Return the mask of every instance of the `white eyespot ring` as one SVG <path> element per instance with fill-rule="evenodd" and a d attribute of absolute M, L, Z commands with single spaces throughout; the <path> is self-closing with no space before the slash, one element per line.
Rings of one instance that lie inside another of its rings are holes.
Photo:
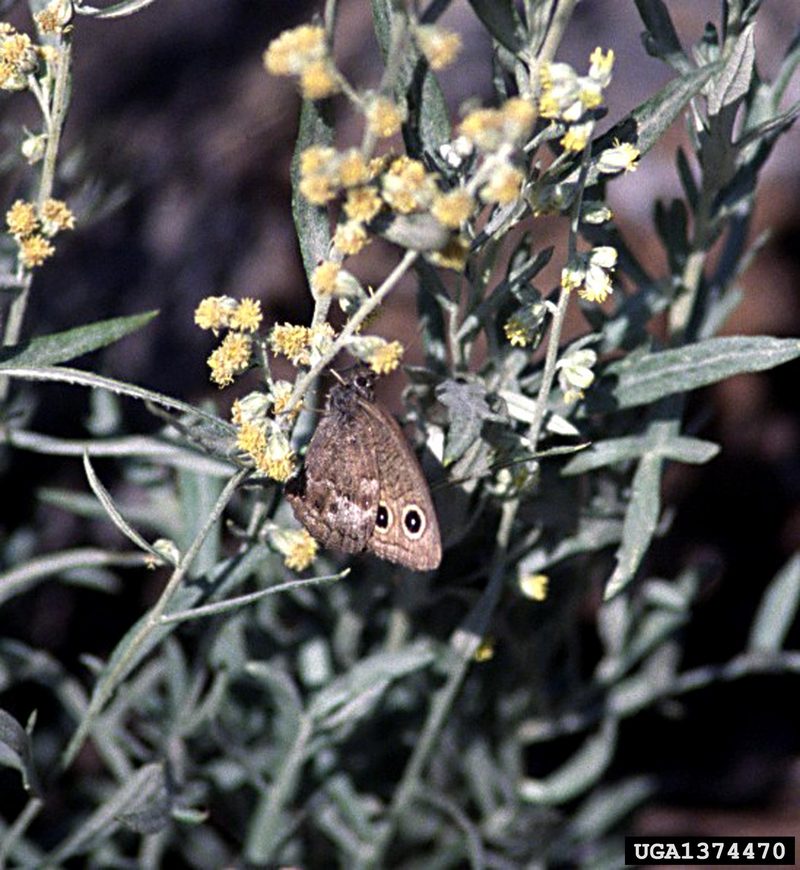
<path fill-rule="evenodd" d="M 381 534 L 387 534 L 393 526 L 394 520 L 393 512 L 386 502 L 381 500 L 379 502 L 375 525 L 375 531 Z"/>
<path fill-rule="evenodd" d="M 418 504 L 412 503 L 405 506 L 402 513 L 402 527 L 405 537 L 411 540 L 418 540 L 424 535 L 427 525 L 427 519 L 424 511 Z"/>

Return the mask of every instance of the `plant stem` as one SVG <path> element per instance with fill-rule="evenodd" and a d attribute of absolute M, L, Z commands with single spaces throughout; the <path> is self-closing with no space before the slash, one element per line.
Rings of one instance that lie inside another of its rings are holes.
<path fill-rule="evenodd" d="M 284 414 L 293 409 L 309 388 L 312 382 L 346 344 L 369 315 L 375 310 L 413 264 L 419 255 L 418 251 L 409 250 L 371 297 L 364 302 L 343 328 L 339 335 L 333 342 L 330 349 L 303 375 L 297 379 Z"/>
<path fill-rule="evenodd" d="M 500 597 L 505 577 L 506 559 L 511 534 L 519 503 L 516 499 L 504 503 L 489 575 L 489 581 L 483 593 L 463 622 L 452 635 L 450 642 L 450 656 L 447 665 L 447 682 L 433 697 L 425 725 L 397 788 L 388 811 L 389 822 L 379 836 L 367 866 L 383 866 L 385 852 L 395 831 L 397 823 L 418 790 L 422 774 L 437 744 L 443 725 L 463 682 L 475 654 L 485 635 Z"/>
<path fill-rule="evenodd" d="M 35 91 L 45 120 L 46 142 L 37 197 L 39 208 L 52 195 L 55 179 L 57 155 L 68 106 L 69 86 L 71 67 L 71 35 L 65 32 L 62 36 L 58 55 L 51 107 L 48 112 L 46 105 L 41 104 L 43 95 Z M 17 345 L 22 332 L 22 326 L 29 298 L 32 276 L 29 271 L 20 274 L 21 290 L 10 306 L 3 336 L 3 346 Z M 6 399 L 10 386 L 10 379 L 5 376 L 0 378 L 0 404 Z"/>

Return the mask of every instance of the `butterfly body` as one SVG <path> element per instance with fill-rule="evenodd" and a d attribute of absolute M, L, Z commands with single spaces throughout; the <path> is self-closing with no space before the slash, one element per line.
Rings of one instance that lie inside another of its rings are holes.
<path fill-rule="evenodd" d="M 369 551 L 380 557 L 416 570 L 431 570 L 438 567 L 441 557 L 441 542 L 436 514 L 425 479 L 415 456 L 395 419 L 374 401 L 374 374 L 364 367 L 357 367 L 343 383 L 333 387 L 329 394 L 326 410 L 308 447 L 304 467 L 286 486 L 286 495 L 298 520 L 324 546 L 350 553 Z"/>

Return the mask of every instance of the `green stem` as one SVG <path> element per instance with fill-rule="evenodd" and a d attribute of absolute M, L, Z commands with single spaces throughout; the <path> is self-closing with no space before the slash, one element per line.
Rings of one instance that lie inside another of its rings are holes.
<path fill-rule="evenodd" d="M 330 348 L 305 374 L 298 378 L 286 407 L 285 413 L 293 409 L 309 388 L 313 381 L 349 341 L 369 315 L 375 310 L 413 264 L 419 255 L 418 251 L 409 250 L 371 297 L 364 302 L 343 328 L 340 334 L 333 342 Z"/>
<path fill-rule="evenodd" d="M 49 111 L 42 105 L 42 112 L 45 119 L 46 143 L 45 153 L 43 159 L 37 201 L 40 207 L 52 195 L 55 179 L 57 155 L 68 106 L 69 82 L 71 67 L 71 34 L 63 34 L 59 51 L 51 107 Z M 32 277 L 30 272 L 26 272 L 21 275 L 22 287 L 19 293 L 11 304 L 3 335 L 3 346 L 17 345 L 21 335 L 24 318 L 28 303 Z M 10 386 L 10 378 L 0 376 L 0 404 L 6 399 Z M 41 93 L 34 92 L 41 103 Z"/>
<path fill-rule="evenodd" d="M 369 866 L 384 866 L 384 856 L 399 821 L 419 788 L 422 775 L 438 742 L 442 729 L 476 652 L 483 640 L 500 597 L 505 577 L 506 560 L 511 533 L 518 508 L 518 501 L 513 500 L 504 503 L 487 585 L 480 598 L 451 638 L 446 684 L 434 695 L 422 732 L 404 772 L 388 811 L 388 823 L 381 832 L 369 860 Z"/>
<path fill-rule="evenodd" d="M 101 677 L 82 722 L 70 742 L 64 754 L 63 767 L 67 768 L 74 758 L 100 712 L 137 661 L 141 651 L 153 633 L 163 628 L 162 618 L 168 604 L 184 580 L 193 561 L 236 490 L 249 474 L 250 470 L 241 470 L 230 479 L 218 498 L 210 514 L 174 570 L 161 595 L 140 626 L 123 653 L 105 676 Z"/>

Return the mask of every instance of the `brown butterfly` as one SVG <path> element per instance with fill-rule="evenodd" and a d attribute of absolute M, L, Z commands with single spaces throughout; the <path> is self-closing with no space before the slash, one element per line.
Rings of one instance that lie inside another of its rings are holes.
<path fill-rule="evenodd" d="M 350 553 L 369 551 L 382 558 L 416 570 L 436 569 L 441 562 L 441 543 L 437 518 L 428 487 L 417 460 L 396 420 L 374 400 L 375 375 L 367 366 L 359 365 L 329 391 L 325 414 L 316 429 L 308 448 L 303 469 L 286 483 L 285 493 L 299 522 L 324 546 Z"/>

